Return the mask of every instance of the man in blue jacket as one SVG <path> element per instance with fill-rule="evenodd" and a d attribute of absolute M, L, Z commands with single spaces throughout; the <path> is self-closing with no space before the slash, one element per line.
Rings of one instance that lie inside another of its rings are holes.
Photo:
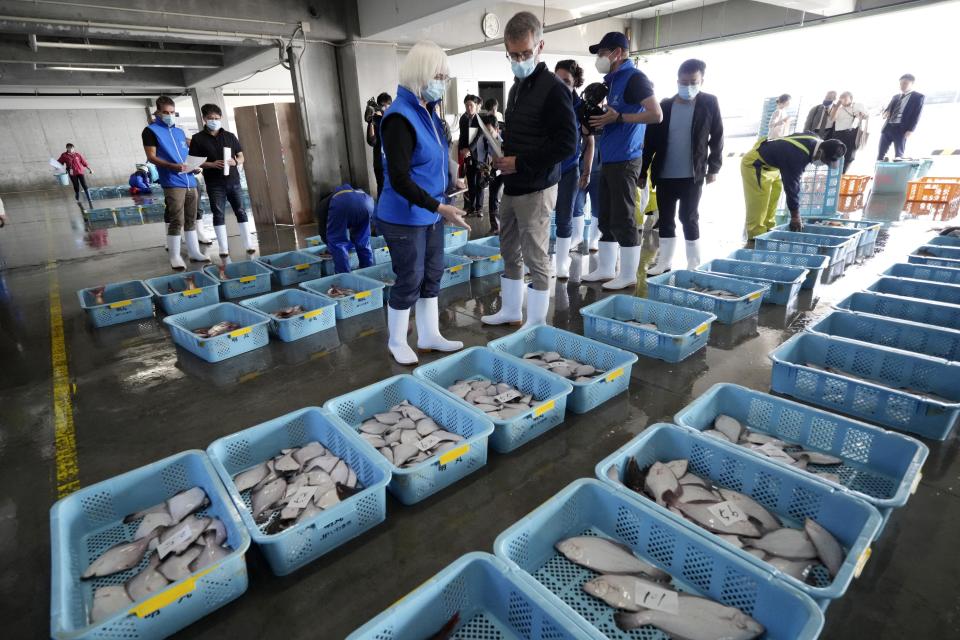
<path fill-rule="evenodd" d="M 893 96 L 883 113 L 886 122 L 881 132 L 877 160 L 883 161 L 891 145 L 891 143 L 894 147 L 896 159 L 904 157 L 906 141 L 915 129 L 922 111 L 925 99 L 924 95 L 911 89 L 916 78 L 911 74 L 905 74 L 899 79 L 901 92 Z"/>
<path fill-rule="evenodd" d="M 333 258 L 336 273 L 347 273 L 351 272 L 349 253 L 356 249 L 360 268 L 373 266 L 373 258 L 370 243 L 371 220 L 374 210 L 374 203 L 372 197 L 363 191 L 348 184 L 343 184 L 336 187 L 333 192 L 321 200 L 317 215 L 318 231 Z"/>

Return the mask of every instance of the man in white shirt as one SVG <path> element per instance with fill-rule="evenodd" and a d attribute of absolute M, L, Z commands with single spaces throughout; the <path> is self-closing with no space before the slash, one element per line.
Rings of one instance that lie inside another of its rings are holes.
<path fill-rule="evenodd" d="M 904 74 L 900 79 L 901 92 L 893 96 L 883 113 L 886 122 L 881 132 L 880 142 L 877 159 L 883 161 L 892 143 L 894 147 L 896 159 L 904 157 L 906 141 L 915 129 L 923 107 L 925 96 L 911 89 L 916 78 L 910 74 Z"/>
<path fill-rule="evenodd" d="M 841 93 L 838 101 L 831 110 L 831 118 L 833 122 L 833 130 L 830 138 L 839 140 L 844 143 L 846 150 L 842 173 L 848 172 L 850 165 L 855 157 L 857 141 L 857 135 L 862 123 L 866 121 L 868 115 L 862 104 L 853 102 L 852 92 L 846 91 Z"/>

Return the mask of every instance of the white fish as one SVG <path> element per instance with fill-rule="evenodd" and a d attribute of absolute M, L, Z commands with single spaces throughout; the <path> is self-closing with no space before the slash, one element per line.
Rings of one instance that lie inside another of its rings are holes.
<path fill-rule="evenodd" d="M 793 560 L 772 556 L 766 556 L 765 561 L 783 573 L 801 581 L 805 580 L 812 565 L 810 560 Z"/>
<path fill-rule="evenodd" d="M 678 502 L 674 504 L 685 516 L 706 529 L 716 533 L 749 537 L 759 537 L 762 533 L 759 528 L 748 519 L 730 522 L 725 522 L 715 515 L 710 509 L 713 505 L 699 502 L 687 503 Z"/>
<path fill-rule="evenodd" d="M 182 521 L 187 515 L 191 514 L 208 505 L 209 501 L 205 492 L 201 487 L 195 487 L 178 494 L 167 500 L 167 510 L 176 524 Z"/>
<path fill-rule="evenodd" d="M 382 436 L 374 435 L 366 433 L 361 432 L 360 435 L 367 443 L 376 448 L 380 448 L 387 445 L 386 441 Z"/>
<path fill-rule="evenodd" d="M 420 441 L 421 438 L 416 430 L 402 430 L 400 438 L 400 443 L 405 444 L 417 445 Z"/>
<path fill-rule="evenodd" d="M 714 428 L 719 431 L 731 442 L 735 443 L 739 440 L 743 430 L 742 424 L 736 419 L 726 415 L 720 414 L 714 421 Z"/>
<path fill-rule="evenodd" d="M 314 465 L 314 468 L 318 468 L 330 474 L 340 461 L 340 458 L 327 452 L 327 455 L 321 456 L 310 461 L 310 464 Z"/>
<path fill-rule="evenodd" d="M 369 420 L 362 423 L 359 428 L 361 432 L 373 435 L 382 435 L 389 427 L 388 425 L 375 420 Z"/>
<path fill-rule="evenodd" d="M 689 485 L 684 487 L 678 499 L 679 502 L 717 502 L 721 499 L 712 491 L 704 487 L 696 485 Z"/>
<path fill-rule="evenodd" d="M 570 561 L 602 574 L 644 574 L 654 579 L 663 580 L 669 579 L 669 574 L 635 556 L 631 549 L 621 544 L 608 539 L 592 536 L 576 536 L 557 542 L 554 547 Z"/>
<path fill-rule="evenodd" d="M 808 463 L 812 464 L 828 466 L 841 464 L 843 461 L 839 458 L 822 452 L 807 450 L 803 450 L 795 453 L 790 453 L 791 456 L 798 460 L 805 459 Z"/>
<path fill-rule="evenodd" d="M 279 472 L 299 471 L 302 465 L 294 459 L 292 453 L 287 453 L 275 461 L 275 469 Z"/>
<path fill-rule="evenodd" d="M 191 564 L 189 568 L 191 572 L 197 572 L 222 560 L 229 556 L 231 551 L 219 545 L 213 544 L 204 544 L 198 555 Z"/>
<path fill-rule="evenodd" d="M 213 535 L 214 544 L 221 545 L 226 541 L 227 535 L 227 531 L 224 523 L 218 518 L 212 518 L 210 523 L 206 528 L 203 534 L 205 538 L 212 531 Z"/>
<path fill-rule="evenodd" d="M 90 616 L 92 624 L 98 624 L 111 616 L 117 612 L 133 604 L 123 585 L 110 585 L 97 588 L 94 592 L 92 610 Z"/>
<path fill-rule="evenodd" d="M 252 509 L 252 514 L 256 522 L 261 522 L 261 516 L 285 494 L 287 482 L 282 478 L 278 478 L 258 491 L 255 491 L 251 497 Z"/>
<path fill-rule="evenodd" d="M 663 585 L 655 583 L 633 575 L 613 575 L 609 574 L 600 576 L 583 584 L 582 588 L 587 593 L 602 600 L 611 607 L 636 612 L 645 608 L 636 601 L 636 593 L 642 593 L 645 585 L 657 589 L 664 589 Z"/>
<path fill-rule="evenodd" d="M 750 497 L 744 494 L 724 488 L 720 488 L 719 490 L 724 499 L 737 505 L 750 517 L 758 521 L 765 531 L 773 531 L 782 527 L 781 522 L 765 508 Z"/>
<path fill-rule="evenodd" d="M 266 463 L 261 463 L 234 476 L 234 483 L 237 490 L 240 493 L 252 488 L 258 484 L 262 480 L 266 477 L 270 470 Z"/>
<path fill-rule="evenodd" d="M 427 417 L 425 413 L 417 407 L 405 402 L 401 404 L 400 411 L 405 417 L 415 421 L 419 421 Z"/>
<path fill-rule="evenodd" d="M 700 432 L 705 435 L 719 439 L 726 442 L 730 442 L 729 438 L 721 432 L 715 429 L 710 429 Z"/>
<path fill-rule="evenodd" d="M 836 576 L 843 564 L 844 555 L 842 547 L 833 535 L 818 523 L 808 517 L 804 524 L 804 529 L 816 550 L 818 557 L 827 568 L 831 576 Z"/>
<path fill-rule="evenodd" d="M 744 440 L 750 443 L 759 445 L 770 444 L 782 448 L 788 444 L 779 439 L 759 432 L 751 431 L 744 436 Z"/>
<path fill-rule="evenodd" d="M 795 560 L 811 559 L 817 557 L 817 551 L 810 539 L 804 531 L 797 529 L 784 528 L 769 533 L 758 539 L 751 542 L 752 546 L 778 557 Z"/>
<path fill-rule="evenodd" d="M 355 471 L 351 468 L 349 468 L 349 474 L 347 480 L 345 484 L 347 487 L 352 489 L 356 487 L 358 483 L 358 479 Z"/>
<path fill-rule="evenodd" d="M 349 470 L 347 465 L 342 459 L 338 463 L 330 473 L 331 479 L 336 483 L 346 483 L 349 476 Z"/>
<path fill-rule="evenodd" d="M 662 506 L 666 506 L 667 503 L 672 503 L 676 498 L 680 491 L 678 480 L 672 469 L 665 464 L 658 461 L 651 466 L 648 471 L 645 480 L 644 489 L 656 502 Z"/>
<path fill-rule="evenodd" d="M 634 613 L 615 613 L 614 618 L 618 628 L 626 631 L 636 629 L 645 625 L 653 625 L 676 639 L 691 640 L 751 640 L 763 634 L 765 629 L 760 623 L 738 609 L 726 606 L 708 599 L 690 595 L 685 593 L 678 593 L 679 609 L 677 614 L 653 609 L 649 609 Z"/>
<path fill-rule="evenodd" d="M 138 601 L 154 593 L 161 591 L 169 585 L 167 578 L 158 570 L 159 562 L 158 558 L 154 553 L 149 563 L 142 571 L 132 578 L 126 584 L 126 589 L 128 594 L 133 601 Z"/>
<path fill-rule="evenodd" d="M 417 455 L 418 451 L 417 446 L 401 444 L 396 446 L 393 451 L 394 465 L 400 467 L 409 460 Z"/>
<path fill-rule="evenodd" d="M 334 506 L 340 502 L 336 489 L 331 489 L 321 496 L 322 495 L 317 494 L 314 499 L 316 505 L 322 509 L 327 509 Z"/>
<path fill-rule="evenodd" d="M 687 473 L 689 465 L 689 461 L 682 459 L 666 462 L 665 464 L 673 473 L 677 479 L 684 477 Z"/>
<path fill-rule="evenodd" d="M 403 417 L 399 412 L 395 412 L 391 411 L 374 415 L 374 418 L 379 422 L 386 425 L 393 425 L 399 422 Z"/>
<path fill-rule="evenodd" d="M 171 528 L 166 529 L 160 537 L 160 544 L 157 550 L 161 560 L 165 559 L 170 553 L 177 554 L 181 553 L 197 540 L 210 523 L 210 518 L 190 515 L 177 525 Z"/>
<path fill-rule="evenodd" d="M 293 453 L 293 457 L 301 466 L 310 459 L 326 454 L 326 448 L 319 442 L 315 441 L 311 441 Z"/>
<path fill-rule="evenodd" d="M 416 426 L 416 431 L 421 437 L 425 437 L 436 431 L 440 428 L 434 420 L 427 417 L 425 417 L 417 421 Z"/>
<path fill-rule="evenodd" d="M 91 563 L 81 576 L 81 580 L 110 575 L 136 567 L 140 562 L 149 545 L 150 541 L 154 537 L 145 537 L 132 542 L 121 542 L 107 550 Z"/>
<path fill-rule="evenodd" d="M 151 536 L 158 529 L 168 527 L 174 524 L 173 518 L 165 510 L 148 513 L 144 516 L 134 535 L 134 540 L 138 540 L 142 538 Z"/>
<path fill-rule="evenodd" d="M 172 582 L 175 582 L 189 576 L 190 572 L 189 566 L 200 554 L 203 548 L 193 545 L 178 555 L 170 556 L 160 564 L 157 570 L 166 578 Z"/>

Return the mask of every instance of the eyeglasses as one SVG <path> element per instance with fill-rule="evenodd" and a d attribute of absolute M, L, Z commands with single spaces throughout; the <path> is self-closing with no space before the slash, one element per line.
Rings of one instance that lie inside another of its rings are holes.
<path fill-rule="evenodd" d="M 538 52 L 535 50 L 527 50 L 521 53 L 517 53 L 507 52 L 505 55 L 506 58 L 514 62 L 524 62 L 528 60 L 534 56 Z M 541 46 L 542 42 L 536 46 L 538 49 Z"/>

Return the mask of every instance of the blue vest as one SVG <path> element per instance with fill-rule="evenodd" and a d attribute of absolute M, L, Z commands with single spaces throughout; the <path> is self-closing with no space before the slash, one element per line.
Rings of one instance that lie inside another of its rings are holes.
<path fill-rule="evenodd" d="M 411 177 L 416 184 L 438 201 L 443 202 L 448 183 L 448 149 L 441 119 L 433 110 L 433 105 L 428 105 L 429 111 L 420 105 L 415 95 L 403 86 L 398 86 L 396 98 L 380 123 L 381 128 L 388 118 L 404 117 L 414 129 L 416 139 L 410 165 Z M 433 225 L 441 219 L 439 215 L 421 207 L 413 205 L 393 189 L 389 176 L 389 157 L 383 148 L 384 186 L 377 204 L 376 218 L 394 224 L 417 226 Z"/>
<path fill-rule="evenodd" d="M 604 126 L 603 133 L 597 141 L 603 163 L 618 163 L 641 158 L 646 125 L 622 122 Z M 646 111 L 641 105 L 625 103 L 624 96 L 628 82 L 635 74 L 640 73 L 629 59 L 621 64 L 617 71 L 606 75 L 604 79 L 609 87 L 607 102 L 617 113 L 630 114 Z"/>
<path fill-rule="evenodd" d="M 576 167 L 580 167 L 580 156 L 583 150 L 583 139 L 581 125 L 578 119 L 576 126 L 577 131 L 576 142 L 576 148 L 572 155 L 562 162 L 561 167 L 561 175 Z M 577 114 L 577 110 L 582 102 L 582 100 L 574 94 L 574 99 L 573 103 L 574 111 Z"/>
<path fill-rule="evenodd" d="M 161 122 L 154 122 L 148 126 L 155 133 L 157 140 L 157 157 L 168 162 L 181 164 L 187 161 L 189 147 L 185 132 L 177 127 L 169 127 Z M 191 174 L 180 174 L 176 171 L 163 167 L 157 167 L 160 185 L 165 188 L 195 188 L 197 184 L 195 177 Z"/>

